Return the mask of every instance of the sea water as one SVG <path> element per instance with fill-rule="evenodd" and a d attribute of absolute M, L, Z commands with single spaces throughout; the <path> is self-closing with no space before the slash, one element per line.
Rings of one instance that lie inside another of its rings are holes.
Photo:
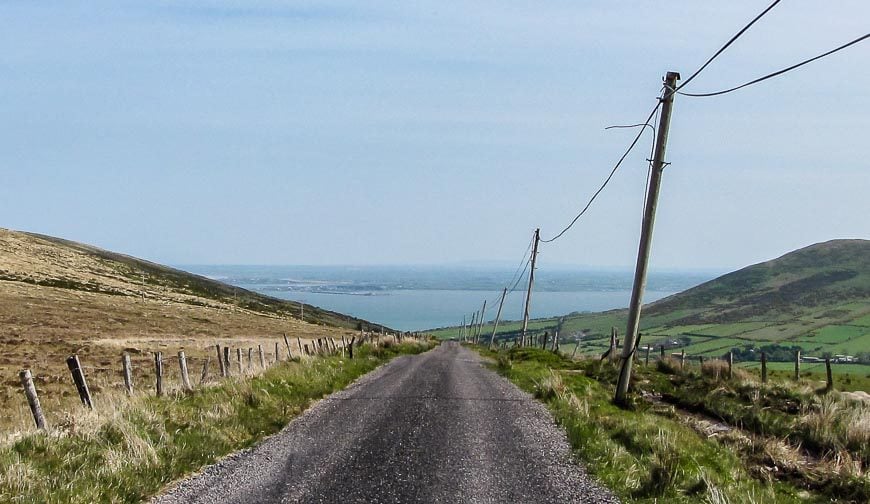
<path fill-rule="evenodd" d="M 464 314 L 468 317 L 487 300 L 486 320 L 494 319 L 503 286 L 514 288 L 506 298 L 501 320 L 521 320 L 528 278 L 514 269 L 494 267 L 404 266 L 214 266 L 190 265 L 179 268 L 266 295 L 303 303 L 350 315 L 395 329 L 410 331 L 457 325 L 461 323 Z M 531 317 L 536 318 L 566 315 L 573 312 L 591 312 L 627 307 L 630 299 L 633 274 L 627 271 L 600 271 L 567 268 L 537 271 L 531 303 Z M 650 274 L 644 301 L 650 302 L 686 289 L 714 277 L 711 272 L 661 272 Z"/>

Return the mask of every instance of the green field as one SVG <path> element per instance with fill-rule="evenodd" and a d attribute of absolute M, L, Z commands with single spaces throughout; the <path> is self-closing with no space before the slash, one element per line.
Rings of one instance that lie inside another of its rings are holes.
<path fill-rule="evenodd" d="M 861 391 L 870 392 L 870 365 L 854 364 L 841 364 L 833 363 L 832 368 L 832 375 L 834 379 L 834 385 L 837 390 L 848 391 Z M 818 382 L 820 387 L 826 380 L 825 363 L 801 363 L 801 379 Z M 794 362 L 768 362 L 768 369 L 771 378 L 792 378 L 794 373 Z M 760 375 L 760 362 L 745 362 L 738 365 Z"/>

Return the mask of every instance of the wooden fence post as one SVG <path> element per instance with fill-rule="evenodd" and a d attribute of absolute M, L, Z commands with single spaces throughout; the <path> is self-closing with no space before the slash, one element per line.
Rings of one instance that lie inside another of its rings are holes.
<path fill-rule="evenodd" d="M 762 384 L 766 384 L 768 380 L 767 365 L 767 357 L 765 352 L 761 352 L 761 376 Z"/>
<path fill-rule="evenodd" d="M 288 338 L 287 339 L 286 333 L 283 333 L 283 337 L 287 351 L 288 355 L 288 359 L 292 359 L 292 354 Z"/>
<path fill-rule="evenodd" d="M 650 355 L 651 349 L 651 345 L 647 344 L 645 354 L 645 366 L 649 366 Z"/>
<path fill-rule="evenodd" d="M 32 415 L 36 425 L 37 429 L 44 430 L 46 427 L 46 423 L 45 419 L 32 378 L 32 373 L 28 368 L 19 372 L 19 374 L 21 383 L 24 389 Z"/>
<path fill-rule="evenodd" d="M 179 366 L 181 375 L 182 385 L 185 391 L 190 392 L 193 390 L 189 377 L 188 368 L 186 358 L 184 351 L 179 351 L 178 354 Z"/>
<path fill-rule="evenodd" d="M 554 330 L 554 334 L 553 341 L 552 350 L 555 354 L 559 352 L 559 333 L 558 329 Z"/>
<path fill-rule="evenodd" d="M 683 349 L 681 350 L 680 359 L 680 366 L 681 370 L 683 370 L 685 366 L 685 349 Z"/>
<path fill-rule="evenodd" d="M 155 365 L 156 379 L 156 394 L 158 397 L 163 395 L 163 371 L 162 352 L 154 352 Z"/>
<path fill-rule="evenodd" d="M 240 347 L 236 349 L 237 364 L 239 376 L 243 374 L 242 357 L 242 350 Z"/>
<path fill-rule="evenodd" d="M 308 344 L 306 343 L 307 344 L 303 344 L 304 352 L 305 355 L 310 356 L 311 354 L 309 350 Z"/>
<path fill-rule="evenodd" d="M 230 376 L 230 349 L 228 345 L 223 348 L 223 365 L 222 372 L 224 377 Z"/>
<path fill-rule="evenodd" d="M 794 379 L 797 381 L 801 380 L 800 379 L 800 374 L 801 350 L 797 350 L 795 354 L 794 373 Z"/>
<path fill-rule="evenodd" d="M 67 363 L 81 400 L 84 405 L 93 410 L 93 405 L 91 396 L 84 373 L 81 367 L 80 361 L 78 355 L 73 355 L 67 358 Z"/>
<path fill-rule="evenodd" d="M 208 377 L 209 368 L 210 360 L 210 354 L 205 360 L 203 364 L 201 375 L 200 383 L 201 385 L 207 381 Z"/>
<path fill-rule="evenodd" d="M 258 344 L 258 352 L 260 364 L 261 369 L 264 370 L 266 369 L 266 364 L 265 355 L 263 350 L 262 345 Z"/>
<path fill-rule="evenodd" d="M 549 332 L 547 331 L 545 331 L 543 337 L 542 345 L 541 349 L 544 350 L 546 350 L 549 337 Z"/>
<path fill-rule="evenodd" d="M 123 377 L 126 391 L 128 395 L 132 395 L 133 393 L 132 366 L 131 361 L 129 354 L 125 353 L 122 356 L 122 365 Z"/>
<path fill-rule="evenodd" d="M 660 360 L 663 360 L 665 355 L 665 347 L 663 343 L 660 347 Z"/>
<path fill-rule="evenodd" d="M 224 358 L 222 354 L 220 345 L 216 343 L 215 347 L 217 352 L 217 357 L 219 364 L 220 373 L 221 377 L 227 377 L 227 369 Z"/>
<path fill-rule="evenodd" d="M 348 359 L 353 359 L 353 348 L 356 337 L 355 336 L 351 338 L 350 343 L 348 347 L 349 355 Z"/>
<path fill-rule="evenodd" d="M 573 360 L 575 357 L 580 344 L 580 342 L 579 337 L 575 344 L 575 346 L 572 352 L 571 359 Z"/>
<path fill-rule="evenodd" d="M 276 341 L 275 344 L 275 361 L 276 363 L 280 361 L 279 346 L 279 342 Z"/>
<path fill-rule="evenodd" d="M 733 351 L 729 351 L 727 359 L 728 369 L 728 378 L 729 380 L 733 379 Z"/>
<path fill-rule="evenodd" d="M 705 359 L 704 356 L 699 356 L 699 365 L 702 369 L 703 367 Z"/>
<path fill-rule="evenodd" d="M 826 392 L 832 391 L 834 387 L 832 374 L 832 370 L 831 366 L 830 357 L 825 357 L 826 373 Z"/>
<path fill-rule="evenodd" d="M 299 336 L 297 336 L 297 343 L 300 354 L 304 353 L 303 352 L 303 346 L 301 342 L 301 340 Z"/>
<path fill-rule="evenodd" d="M 249 346 L 247 354 L 247 369 L 250 373 L 253 369 L 253 361 L 252 363 L 253 355 L 253 348 Z"/>

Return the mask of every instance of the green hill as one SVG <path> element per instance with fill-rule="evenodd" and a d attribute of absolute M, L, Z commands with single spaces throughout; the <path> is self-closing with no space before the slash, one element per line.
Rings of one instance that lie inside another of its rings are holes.
<path fill-rule="evenodd" d="M 650 315 L 663 315 L 690 312 L 675 321 L 683 324 L 739 322 L 761 317 L 777 318 L 801 316 L 820 307 L 850 303 L 870 297 L 870 240 L 835 240 L 814 245 L 792 252 L 774 260 L 743 268 L 653 304 L 646 312 Z"/>
<path fill-rule="evenodd" d="M 870 240 L 835 240 L 813 245 L 787 254 L 779 258 L 744 268 L 645 306 L 641 318 L 642 346 L 650 345 L 685 350 L 688 355 L 719 356 L 736 347 L 738 360 L 754 360 L 762 349 L 774 360 L 784 359 L 799 347 L 807 355 L 816 356 L 845 354 L 870 360 Z M 580 340 L 579 353 L 596 353 L 606 351 L 612 326 L 622 333 L 626 328 L 627 309 L 598 313 L 569 315 L 559 318 L 535 320 L 531 326 L 537 332 L 560 330 L 560 341 L 573 352 L 575 340 Z M 501 338 L 512 338 L 516 327 L 505 323 L 506 331 Z"/>

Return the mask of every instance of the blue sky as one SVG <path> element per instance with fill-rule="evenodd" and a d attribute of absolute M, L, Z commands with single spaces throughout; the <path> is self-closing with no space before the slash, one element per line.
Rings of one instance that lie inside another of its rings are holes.
<path fill-rule="evenodd" d="M 635 133 L 603 127 L 641 121 L 652 107 L 664 72 L 675 69 L 686 77 L 769 2 L 661 2 L 617 1 L 343 2 L 195 1 L 29 2 L 0 0 L 0 124 L 1 226 L 56 235 L 167 263 L 302 264 L 416 264 L 482 260 L 519 261 L 535 226 L 548 238 L 565 226 L 601 182 Z M 782 77 L 720 98 L 676 98 L 651 265 L 658 268 L 731 268 L 775 257 L 792 249 L 833 238 L 870 238 L 870 181 L 866 151 L 870 117 L 870 43 L 865 43 Z M 782 2 L 685 89 L 700 92 L 730 87 L 834 47 L 868 32 L 870 5 L 865 1 L 802 1 Z M 650 139 L 647 135 L 587 215 L 562 239 L 541 249 L 541 263 L 631 267 L 635 259 Z"/>

